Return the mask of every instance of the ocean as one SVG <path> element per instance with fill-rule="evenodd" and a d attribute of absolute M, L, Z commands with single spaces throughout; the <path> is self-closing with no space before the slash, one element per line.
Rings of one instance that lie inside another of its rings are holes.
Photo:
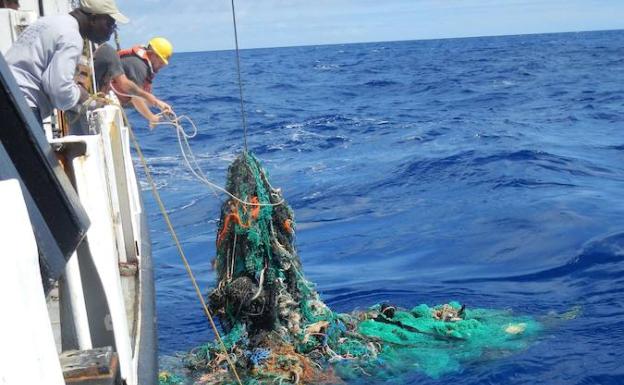
<path fill-rule="evenodd" d="M 346 312 L 385 302 L 409 308 L 423 302 L 432 305 L 455 300 L 469 307 L 504 309 L 539 319 L 574 310 L 576 316 L 546 329 L 528 349 L 500 358 L 467 364 L 461 371 L 434 380 L 416 371 L 405 380 L 414 384 L 624 384 L 624 84 L 624 31 L 593 32 L 241 50 L 241 66 L 248 125 L 248 149 L 257 155 L 295 212 L 298 251 L 306 274 L 334 310 Z M 200 131 L 190 142 L 201 167 L 212 181 L 223 187 L 228 165 L 244 148 L 234 51 L 177 53 L 155 81 L 155 94 L 172 104 L 177 113 L 192 116 Z M 210 261 L 215 257 L 215 236 L 223 197 L 197 181 L 184 166 L 174 130 L 161 125 L 151 132 L 135 112 L 130 116 L 177 232 L 204 293 L 215 283 Z M 159 350 L 161 358 L 183 352 L 214 338 L 142 172 L 138 169 L 151 228 L 156 279 Z"/>

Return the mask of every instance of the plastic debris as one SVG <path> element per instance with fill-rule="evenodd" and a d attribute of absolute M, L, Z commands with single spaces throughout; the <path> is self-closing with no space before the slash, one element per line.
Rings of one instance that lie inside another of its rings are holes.
<path fill-rule="evenodd" d="M 244 153 L 233 162 L 228 171 L 227 190 L 244 202 L 231 198 L 223 204 L 217 238 L 217 254 L 215 262 L 217 281 L 209 296 L 210 308 L 219 318 L 228 355 L 246 384 L 337 384 L 356 377 L 392 378 L 417 370 L 433 378 L 461 369 L 461 364 L 472 360 L 496 357 L 526 348 L 541 327 L 532 317 L 517 317 L 506 311 L 470 308 L 455 302 L 432 307 L 420 305 L 408 310 L 389 304 L 376 305 L 367 310 L 344 314 L 335 313 L 322 301 L 313 284 L 305 279 L 295 245 L 296 224 L 293 211 L 283 199 L 281 191 L 272 187 L 266 172 L 252 154 Z M 195 384 L 235 383 L 220 346 L 213 342 L 194 349 L 185 358 L 185 365 L 198 375 Z"/>

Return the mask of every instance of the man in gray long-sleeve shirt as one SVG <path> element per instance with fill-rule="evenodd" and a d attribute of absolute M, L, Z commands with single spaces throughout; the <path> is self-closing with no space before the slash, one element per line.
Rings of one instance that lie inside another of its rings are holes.
<path fill-rule="evenodd" d="M 80 7 L 65 15 L 43 17 L 26 29 L 6 54 L 5 58 L 23 93 L 29 106 L 40 114 L 40 118 L 45 118 L 51 114 L 53 108 L 67 110 L 87 99 L 88 95 L 74 80 L 75 71 L 83 49 L 83 37 L 97 43 L 108 41 L 116 27 L 116 22 L 124 23 L 129 20 L 118 11 L 114 0 L 80 0 Z"/>

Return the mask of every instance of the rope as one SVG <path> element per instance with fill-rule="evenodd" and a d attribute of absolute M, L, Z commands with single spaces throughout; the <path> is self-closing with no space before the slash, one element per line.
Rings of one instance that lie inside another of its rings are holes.
<path fill-rule="evenodd" d="M 243 385 L 235 366 L 222 339 L 202 294 L 193 272 L 162 201 L 148 167 L 147 163 L 125 113 L 123 107 L 119 106 L 135 148 L 140 159 L 153 194 L 167 225 L 198 298 L 207 317 L 228 363 L 233 372 L 238 384 Z M 216 195 L 215 189 L 221 191 L 242 204 L 257 206 L 274 206 L 282 204 L 284 200 L 274 204 L 264 204 L 247 202 L 235 196 L 226 190 L 208 180 L 199 165 L 187 139 L 197 136 L 198 129 L 191 118 L 185 115 L 177 116 L 172 110 L 169 114 L 160 113 L 161 116 L 168 118 L 168 122 L 158 123 L 154 125 L 170 124 L 175 127 L 181 152 L 186 165 L 194 176 L 199 180 L 212 188 Z M 240 52 L 238 42 L 237 27 L 234 0 L 231 0 L 233 22 L 236 51 L 236 57 L 241 113 L 243 129 L 244 153 L 248 154 L 247 135 L 247 125 L 244 104 L 242 80 L 240 65 Z M 190 134 L 185 131 L 181 123 L 182 119 L 188 121 L 194 130 Z M 115 40 L 119 50 L 119 37 L 116 32 Z M 264 269 L 261 274 L 261 281 L 264 277 Z"/>
<path fill-rule="evenodd" d="M 266 203 L 252 202 L 243 200 L 209 180 L 199 165 L 197 159 L 192 150 L 188 140 L 196 136 L 198 130 L 195 124 L 191 118 L 185 115 L 178 116 L 173 112 L 168 114 L 164 113 L 158 114 L 168 120 L 167 121 L 153 124 L 156 125 L 171 125 L 175 127 L 177 133 L 179 146 L 186 166 L 197 179 L 214 190 L 217 190 L 227 195 L 239 203 L 249 206 L 278 206 L 284 203 L 284 199 L 280 199 L 278 203 Z M 193 129 L 190 134 L 185 131 L 180 121 L 186 121 L 190 123 Z M 269 185 L 272 190 L 276 189 Z"/>
<path fill-rule="evenodd" d="M 119 51 L 121 50 L 121 47 L 119 34 L 117 29 L 115 29 L 114 32 L 114 39 L 116 47 L 116 50 Z"/>
<path fill-rule="evenodd" d="M 163 202 L 159 194 L 153 179 L 146 160 L 135 136 L 123 107 L 117 104 L 122 114 L 124 120 L 128 128 L 129 134 L 142 165 L 152 192 L 170 232 L 183 263 L 203 309 L 208 319 L 212 329 L 228 363 L 233 372 L 238 384 L 242 385 L 241 381 L 234 364 L 229 356 L 227 348 L 224 343 L 217 328 L 213 318 L 204 299 L 196 279 L 186 256 L 180 242 Z M 100 95 L 96 94 L 90 97 L 83 105 L 92 100 L 99 100 L 104 101 L 108 104 L 113 104 L 109 99 L 103 98 Z M 178 123 L 179 128 L 178 133 L 182 132 L 185 136 L 189 136 Z M 191 137 L 197 133 L 197 128 L 189 117 L 186 118 L 192 123 L 195 131 Z M 182 117 L 175 117 L 175 122 L 179 121 Z M 237 199 L 234 195 L 227 193 Z"/>
<path fill-rule="evenodd" d="M 71 126 L 79 121 L 80 117 L 88 110 L 88 108 L 94 106 L 90 103 L 95 102 L 100 102 L 104 104 L 108 104 L 109 100 L 100 92 L 96 92 L 98 93 L 90 94 L 89 96 L 85 101 L 81 103 L 79 109 L 72 118 L 68 118 L 68 124 Z"/>
<path fill-rule="evenodd" d="M 247 126 L 244 106 L 243 95 L 242 80 L 240 66 L 240 57 L 238 40 L 237 29 L 236 15 L 235 10 L 234 0 L 231 0 L 232 15 L 233 21 L 235 42 L 236 52 L 236 57 L 238 80 L 240 99 L 241 115 L 244 134 L 243 136 L 244 144 L 244 150 L 246 154 L 248 152 L 247 139 Z"/>
<path fill-rule="evenodd" d="M 166 119 L 166 121 L 152 124 L 155 126 L 162 125 L 172 125 L 176 130 L 180 150 L 184 160 L 185 164 L 191 173 L 201 182 L 207 185 L 217 195 L 216 191 L 220 191 L 242 204 L 250 206 L 277 206 L 283 204 L 284 198 L 276 203 L 256 203 L 243 200 L 237 197 L 208 179 L 199 165 L 188 140 L 193 138 L 198 134 L 198 129 L 194 121 L 186 115 L 177 115 L 173 110 L 170 112 L 162 112 L 156 115 L 162 118 Z M 125 94 L 114 88 L 111 83 L 111 87 L 115 93 L 122 96 L 139 98 L 145 100 L 142 96 Z M 188 122 L 192 127 L 192 132 L 188 133 L 181 124 L 182 120 Z M 270 185 L 269 185 L 272 190 L 276 190 Z"/>
<path fill-rule="evenodd" d="M 144 156 L 127 118 L 122 108 L 120 108 L 129 130 L 130 135 L 145 172 L 153 194 L 168 227 L 171 235 L 175 243 L 188 275 L 193 285 L 198 298 L 214 332 L 220 346 L 224 354 L 226 359 L 232 370 L 239 385 L 243 385 L 241 381 L 235 366 L 230 357 L 227 349 L 222 339 L 211 314 L 204 299 L 198 284 L 178 238 L 172 223 L 168 215 L 165 207 L 161 199 Z"/>

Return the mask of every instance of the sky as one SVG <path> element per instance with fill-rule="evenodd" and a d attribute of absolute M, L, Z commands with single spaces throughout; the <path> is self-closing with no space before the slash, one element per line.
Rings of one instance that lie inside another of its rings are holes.
<path fill-rule="evenodd" d="M 624 29 L 624 0 L 235 0 L 239 42 L 240 48 L 274 47 L 443 38 L 557 32 Z M 155 36 L 167 37 L 173 44 L 176 52 L 234 49 L 234 35 L 230 0 L 117 0 L 118 8 L 131 19 L 131 23 L 120 27 L 121 44 L 125 47 L 144 42 Z"/>

